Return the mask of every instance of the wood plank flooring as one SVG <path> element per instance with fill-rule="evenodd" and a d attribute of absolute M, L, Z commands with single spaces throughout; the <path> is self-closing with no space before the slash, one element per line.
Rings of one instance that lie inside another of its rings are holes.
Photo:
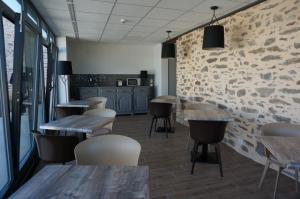
<path fill-rule="evenodd" d="M 275 171 L 270 170 L 267 175 L 262 190 L 258 189 L 259 180 L 263 170 L 263 166 L 239 154 L 224 144 L 222 146 L 222 155 L 224 174 L 224 178 L 220 177 L 218 165 L 200 164 L 196 164 L 195 168 L 194 175 L 190 174 L 191 165 L 189 153 L 186 147 L 188 128 L 177 123 L 175 134 L 169 134 L 169 138 L 166 138 L 164 134 L 153 133 L 151 138 L 147 137 L 151 120 L 149 116 L 143 115 L 138 115 L 134 116 L 123 116 L 117 117 L 114 124 L 113 133 L 125 135 L 133 138 L 140 142 L 142 149 L 139 164 L 150 166 L 150 194 L 152 199 L 203 199 L 207 198 L 212 199 L 265 199 L 272 198 L 275 181 Z M 278 191 L 280 198 L 300 198 L 300 197 L 294 196 L 295 184 L 293 180 L 285 176 L 281 175 Z M 291 196 L 286 194 L 293 194 Z"/>

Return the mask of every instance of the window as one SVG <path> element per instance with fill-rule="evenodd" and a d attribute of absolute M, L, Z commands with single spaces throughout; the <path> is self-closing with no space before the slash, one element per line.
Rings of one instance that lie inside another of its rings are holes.
<path fill-rule="evenodd" d="M 15 30 L 15 25 L 10 21 L 4 17 L 3 18 L 4 35 L 5 47 L 6 61 L 6 65 L 7 69 L 6 70 L 7 74 L 8 86 L 8 95 L 9 99 L 10 109 L 11 110 L 12 95 L 13 67 L 14 44 Z"/>
<path fill-rule="evenodd" d="M 33 10 L 29 8 L 27 14 L 27 15 L 32 22 L 37 25 L 38 25 L 38 18 L 34 11 Z"/>
<path fill-rule="evenodd" d="M 7 6 L 11 8 L 14 12 L 19 13 L 21 12 L 21 6 L 19 2 L 17 1 L 19 0 L 2 0 Z"/>
<path fill-rule="evenodd" d="M 46 90 L 47 80 L 48 75 L 47 77 L 48 69 L 48 49 L 47 47 L 43 45 L 42 50 L 43 50 L 43 54 L 42 58 L 43 56 L 43 61 L 42 66 L 43 64 L 44 77 L 43 75 L 44 81 L 44 86 Z"/>
<path fill-rule="evenodd" d="M 2 84 L 6 84 L 7 86 L 8 96 L 1 89 L 0 98 L 0 161 L 0 199 L 1 197 L 1 192 L 10 182 L 11 177 L 10 172 L 10 159 L 8 149 L 9 142 L 7 136 L 9 132 L 9 126 L 8 122 L 10 117 L 4 117 L 7 113 L 5 115 L 5 110 L 3 109 L 3 105 L 7 107 L 7 102 L 11 105 L 12 93 L 12 87 L 9 82 L 9 78 L 11 77 L 13 69 L 13 61 L 14 39 L 14 24 L 5 18 L 3 16 L 1 19 L 4 26 L 0 28 L 3 28 L 4 36 L 4 41 L 1 41 L 1 43 L 4 42 L 5 52 L 6 64 L 6 68 L 1 70 L 0 74 L 5 72 L 7 77 L 5 82 L 0 81 L 0 88 L 4 89 Z M 3 99 L 7 97 L 8 101 Z M 11 108 L 7 109 L 11 111 Z M 0 55 L 1 57 L 5 55 Z"/>
<path fill-rule="evenodd" d="M 22 71 L 21 98 L 22 103 L 21 104 L 21 112 L 20 145 L 20 157 L 19 159 L 21 166 L 26 160 L 32 149 L 33 145 L 33 138 L 31 134 L 31 131 L 33 127 L 33 83 L 34 79 L 33 75 L 35 68 L 36 61 L 37 55 L 37 34 L 32 31 L 29 27 L 25 26 L 24 36 L 23 65 Z"/>

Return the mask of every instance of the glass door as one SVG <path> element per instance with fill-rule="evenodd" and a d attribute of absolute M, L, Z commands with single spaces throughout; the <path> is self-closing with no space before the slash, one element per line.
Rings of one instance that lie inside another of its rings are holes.
<path fill-rule="evenodd" d="M 11 181 L 12 177 L 12 163 L 11 156 L 10 139 L 9 135 L 10 131 L 10 126 L 9 122 L 10 118 L 10 112 L 11 108 L 8 106 L 11 104 L 12 94 L 12 88 L 9 82 L 8 78 L 10 78 L 12 74 L 13 62 L 12 64 L 13 57 L 9 55 L 14 50 L 14 24 L 1 15 L 3 14 L 0 11 L 0 74 L 0 197 L 1 199 L 5 191 L 6 191 Z"/>
<path fill-rule="evenodd" d="M 34 145 L 33 138 L 31 132 L 33 128 L 33 105 L 34 101 L 33 97 L 34 83 L 34 76 L 36 71 L 35 68 L 37 56 L 37 39 L 38 35 L 27 26 L 25 26 L 24 33 L 24 43 L 23 58 L 23 62 L 21 78 L 21 106 L 20 141 L 20 154 L 19 158 L 20 166 L 24 163 L 29 155 L 33 148 L 33 143 Z"/>

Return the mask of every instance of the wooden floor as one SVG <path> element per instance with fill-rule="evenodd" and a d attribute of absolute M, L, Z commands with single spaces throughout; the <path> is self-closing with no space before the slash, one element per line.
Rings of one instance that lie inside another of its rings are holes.
<path fill-rule="evenodd" d="M 272 194 L 274 187 L 276 172 L 270 170 L 266 177 L 263 188 L 259 191 L 258 184 L 263 168 L 263 166 L 239 154 L 227 146 L 222 144 L 222 157 L 223 161 L 224 177 L 220 177 L 218 165 L 196 164 L 194 175 L 190 174 L 191 165 L 190 160 L 189 153 L 186 148 L 186 140 L 188 129 L 180 124 L 176 124 L 176 130 L 175 134 L 170 134 L 168 139 L 164 134 L 153 133 L 151 138 L 147 137 L 150 124 L 150 117 L 145 115 L 139 115 L 137 116 L 121 116 L 116 119 L 113 133 L 118 134 L 126 135 L 135 139 L 140 142 L 142 149 L 139 164 L 150 166 L 150 192 L 151 198 L 156 199 L 166 198 L 171 199 L 191 199 L 195 198 L 200 199 L 204 198 L 215 199 L 265 199 L 272 198 Z M 278 192 L 281 194 L 279 198 L 295 198 L 285 195 L 290 193 L 294 194 L 294 181 L 286 176 L 281 175 Z"/>

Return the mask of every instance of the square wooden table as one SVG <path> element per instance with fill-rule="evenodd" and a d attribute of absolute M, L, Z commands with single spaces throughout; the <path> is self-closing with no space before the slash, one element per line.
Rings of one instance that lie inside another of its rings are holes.
<path fill-rule="evenodd" d="M 56 198 L 101 199 L 149 199 L 149 168 L 146 166 L 140 166 L 136 167 L 130 166 L 85 166 L 63 165 L 53 165 L 45 167 L 34 176 L 24 185 L 9 198 L 19 199 L 40 198 Z"/>
<path fill-rule="evenodd" d="M 56 107 L 63 108 L 90 108 L 90 107 L 102 102 L 98 101 L 86 100 L 73 100 L 71 101 L 70 101 L 66 103 L 57 104 Z"/>
<path fill-rule="evenodd" d="M 275 157 L 282 163 L 286 165 L 290 163 L 299 163 L 300 165 L 300 137 L 293 137 L 273 136 L 261 136 L 259 138 L 264 146 L 269 150 L 271 154 Z"/>
<path fill-rule="evenodd" d="M 113 121 L 114 118 L 108 117 L 104 117 L 89 115 L 71 115 L 51 122 L 40 125 L 40 129 L 48 130 L 72 132 L 91 134 L 97 130 L 101 129 L 104 126 L 109 123 Z"/>

